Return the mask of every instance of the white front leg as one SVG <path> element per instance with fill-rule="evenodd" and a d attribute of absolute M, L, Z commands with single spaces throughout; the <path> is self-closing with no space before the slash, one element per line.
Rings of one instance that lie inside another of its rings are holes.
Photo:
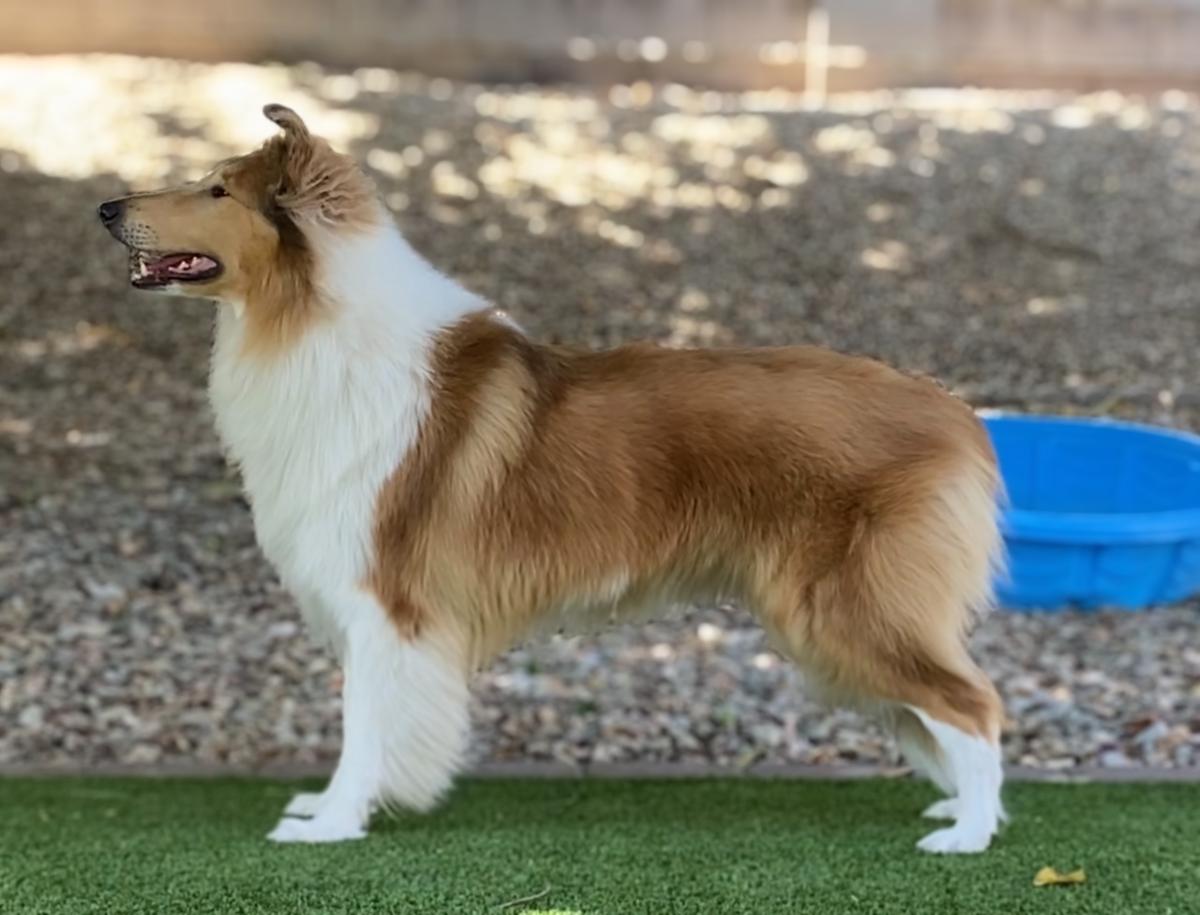
<path fill-rule="evenodd" d="M 447 641 L 429 638 L 403 639 L 373 595 L 356 592 L 339 602 L 337 618 L 344 633 L 343 746 L 338 765 L 327 789 L 319 795 L 306 794 L 295 797 L 269 838 L 283 842 L 324 842 L 363 838 L 371 813 L 380 806 L 396 805 L 421 810 L 430 809 L 448 788 L 463 759 L 468 735 L 468 692 L 464 667 Z"/>

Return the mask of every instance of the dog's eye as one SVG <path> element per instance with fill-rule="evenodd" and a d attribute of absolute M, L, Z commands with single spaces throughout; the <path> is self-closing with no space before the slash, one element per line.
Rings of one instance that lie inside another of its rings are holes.
<path fill-rule="evenodd" d="M 211 197 L 216 198 L 220 198 L 229 196 L 228 191 L 223 186 L 215 185 L 210 188 Z"/>

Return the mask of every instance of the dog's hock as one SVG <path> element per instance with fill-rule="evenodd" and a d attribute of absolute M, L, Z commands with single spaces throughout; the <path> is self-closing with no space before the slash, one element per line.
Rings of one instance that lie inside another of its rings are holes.
<path fill-rule="evenodd" d="M 288 134 L 298 139 L 307 139 L 309 135 L 308 129 L 299 115 L 292 109 L 280 104 L 274 103 L 263 106 L 263 112 L 266 117 L 281 128 Z"/>

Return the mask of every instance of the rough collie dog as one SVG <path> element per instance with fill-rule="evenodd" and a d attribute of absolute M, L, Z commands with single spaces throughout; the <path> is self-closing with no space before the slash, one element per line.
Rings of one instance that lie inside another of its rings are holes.
<path fill-rule="evenodd" d="M 264 112 L 282 131 L 255 152 L 223 162 L 198 182 L 104 202 L 99 218 L 129 250 L 133 286 L 218 302 L 210 391 L 219 433 L 244 477 L 259 542 L 311 623 L 328 637 L 344 666 L 344 744 L 327 790 L 295 797 L 269 838 L 279 841 L 322 842 L 362 838 L 372 811 L 392 804 L 426 810 L 447 790 L 463 758 L 468 735 L 468 679 L 473 669 L 537 627 L 587 627 L 662 606 L 730 599 L 752 609 L 778 644 L 830 696 L 877 713 L 893 726 L 907 758 L 950 796 L 925 813 L 954 821 L 918 843 L 930 852 L 979 852 L 988 845 L 1000 818 L 999 697 L 964 647 L 968 624 L 986 607 L 998 552 L 996 467 L 987 436 L 970 409 L 930 381 L 904 375 L 875 362 L 808 347 L 679 351 L 641 344 L 601 352 L 542 345 L 423 260 L 401 237 L 363 170 L 308 131 L 294 111 L 272 104 Z"/>

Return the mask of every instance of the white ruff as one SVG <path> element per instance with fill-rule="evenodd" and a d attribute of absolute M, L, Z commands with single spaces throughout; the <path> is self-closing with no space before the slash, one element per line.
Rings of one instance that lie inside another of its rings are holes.
<path fill-rule="evenodd" d="M 309 329 L 284 353 L 246 358 L 242 353 L 245 323 L 233 306 L 220 307 L 210 379 L 210 394 L 218 431 L 234 463 L 242 470 L 260 546 L 309 613 L 309 603 L 359 585 L 367 573 L 376 500 L 381 487 L 408 451 L 428 410 L 428 354 L 431 337 L 441 328 L 484 304 L 423 261 L 391 226 L 348 238 L 320 231 L 307 232 L 321 269 L 317 288 L 333 304 L 334 318 Z"/>
<path fill-rule="evenodd" d="M 219 433 L 243 476 L 260 545 L 298 601 L 308 622 L 335 647 L 345 666 L 343 753 L 329 789 L 320 796 L 297 799 L 288 812 L 313 816 L 313 820 L 284 819 L 271 837 L 279 841 L 332 841 L 361 837 L 372 808 L 391 802 L 426 808 L 446 788 L 466 746 L 466 677 L 427 643 L 403 641 L 378 602 L 361 588 L 368 575 L 377 498 L 384 483 L 402 462 L 429 410 L 429 350 L 434 334 L 485 303 L 434 270 L 389 226 L 348 238 L 317 229 L 306 231 L 320 269 L 316 284 L 334 317 L 309 329 L 283 353 L 244 355 L 244 307 L 228 302 L 219 311 L 210 379 L 210 396 Z"/>

